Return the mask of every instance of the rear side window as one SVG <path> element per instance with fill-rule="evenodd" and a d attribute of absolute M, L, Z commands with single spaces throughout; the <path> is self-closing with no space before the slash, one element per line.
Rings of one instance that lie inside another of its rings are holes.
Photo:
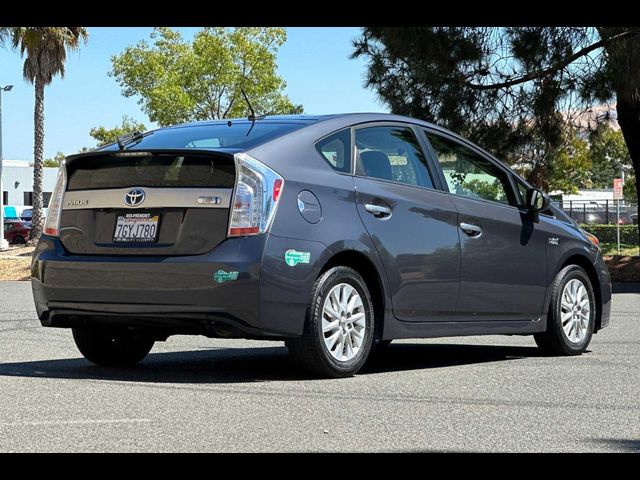
<path fill-rule="evenodd" d="M 382 126 L 364 128 L 356 130 L 355 139 L 356 145 L 358 173 L 370 177 L 412 185 L 433 188 L 433 183 L 426 165 L 426 160 L 412 129 L 407 127 Z"/>
<path fill-rule="evenodd" d="M 346 173 L 351 173 L 351 157 L 350 153 L 351 139 L 350 129 L 345 129 L 321 140 L 316 143 L 316 149 L 330 166 L 336 170 Z"/>
<path fill-rule="evenodd" d="M 124 157 L 102 156 L 91 158 L 83 158 L 71 163 L 68 168 L 68 177 L 67 190 L 122 188 L 133 186 L 148 187 L 181 187 L 232 188 L 235 182 L 235 165 L 232 157 L 222 156 L 197 155 L 189 156 L 163 155 L 150 155 L 141 157 Z"/>

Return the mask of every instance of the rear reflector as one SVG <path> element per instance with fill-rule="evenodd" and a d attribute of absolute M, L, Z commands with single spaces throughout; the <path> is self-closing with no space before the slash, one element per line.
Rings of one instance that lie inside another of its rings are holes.
<path fill-rule="evenodd" d="M 229 235 L 232 236 L 236 236 L 251 235 L 259 233 L 259 227 L 231 227 L 229 231 Z"/>
<path fill-rule="evenodd" d="M 277 179 L 274 181 L 273 190 L 273 202 L 277 202 L 280 195 L 282 189 L 283 181 L 282 179 Z"/>

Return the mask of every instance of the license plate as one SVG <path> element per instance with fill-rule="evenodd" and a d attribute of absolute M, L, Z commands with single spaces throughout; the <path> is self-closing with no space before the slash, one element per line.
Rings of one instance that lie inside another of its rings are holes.
<path fill-rule="evenodd" d="M 153 215 L 149 213 L 126 213 L 128 214 L 118 215 L 113 238 L 113 242 L 140 243 L 151 243 L 157 241 L 159 215 Z"/>

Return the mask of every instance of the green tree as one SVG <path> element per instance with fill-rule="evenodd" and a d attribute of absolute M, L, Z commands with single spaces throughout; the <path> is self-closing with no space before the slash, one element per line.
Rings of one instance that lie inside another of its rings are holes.
<path fill-rule="evenodd" d="M 591 177 L 592 163 L 589 157 L 589 145 L 587 141 L 578 137 L 574 132 L 566 141 L 561 148 L 551 154 L 549 164 L 549 191 L 559 190 L 565 193 L 577 193 L 580 188 L 592 188 Z"/>
<path fill-rule="evenodd" d="M 542 155 L 552 155 L 563 143 L 563 123 L 596 104 L 615 101 L 618 121 L 634 167 L 636 182 L 640 181 L 640 27 L 367 27 L 354 43 L 354 56 L 368 58 L 366 85 L 374 88 L 394 113 L 404 114 L 440 123 L 467 136 L 502 157 L 515 162 L 514 152 L 523 145 L 537 144 Z"/>
<path fill-rule="evenodd" d="M 48 158 L 43 161 L 43 166 L 46 167 L 55 167 L 55 168 L 59 167 L 61 163 L 65 158 L 66 157 L 63 152 L 57 152 L 57 154 L 52 158 Z"/>
<path fill-rule="evenodd" d="M 92 128 L 90 131 L 90 136 L 94 138 L 98 142 L 97 145 L 100 146 L 116 141 L 119 136 L 136 131 L 143 132 L 147 129 L 144 124 L 133 119 L 125 115 L 122 118 L 122 123 L 118 126 L 108 129 L 102 126 Z"/>
<path fill-rule="evenodd" d="M 501 200 L 501 196 L 504 196 L 504 190 L 498 180 L 491 183 L 487 181 L 478 179 L 464 180 L 460 185 L 462 188 L 484 199 L 491 199 L 497 201 Z"/>
<path fill-rule="evenodd" d="M 629 175 L 625 180 L 623 188 L 623 195 L 625 200 L 632 202 L 638 202 L 638 191 L 636 188 L 636 180 L 634 175 Z"/>
<path fill-rule="evenodd" d="M 623 169 L 628 174 L 631 170 L 631 160 L 621 131 L 617 131 L 612 128 L 606 123 L 602 123 L 594 130 L 590 136 L 590 145 L 589 156 L 593 166 L 591 179 L 593 183 L 593 188 L 612 188 L 612 183 L 614 178 L 620 178 Z"/>
<path fill-rule="evenodd" d="M 294 105 L 283 92 L 286 85 L 283 79 L 277 75 L 276 61 L 278 49 L 286 40 L 286 31 L 281 28 L 241 27 L 237 28 L 207 27 L 195 34 L 192 42 L 185 42 L 177 31 L 164 27 L 155 29 L 151 34 L 152 46 L 145 41 L 125 49 L 121 54 L 112 57 L 113 68 L 111 73 L 123 88 L 122 92 L 125 97 L 138 96 L 140 105 L 151 120 L 163 126 L 190 121 L 247 116 L 250 112 L 241 94 L 241 88 L 246 92 L 256 113 L 267 114 L 302 113 L 302 106 Z"/>
<path fill-rule="evenodd" d="M 55 75 L 64 76 L 67 51 L 79 48 L 81 42 L 86 40 L 88 36 L 85 28 L 81 27 L 3 27 L 0 31 L 0 37 L 7 38 L 13 49 L 18 51 L 25 60 L 23 67 L 23 78 L 35 86 L 34 129 L 34 174 L 33 197 L 33 214 L 30 238 L 36 241 L 40 236 L 44 225 L 43 206 L 43 159 L 44 137 L 44 98 L 45 86 L 51 83 Z"/>

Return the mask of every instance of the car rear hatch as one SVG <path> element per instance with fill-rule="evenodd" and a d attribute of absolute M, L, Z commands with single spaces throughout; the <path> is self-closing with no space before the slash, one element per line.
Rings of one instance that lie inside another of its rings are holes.
<path fill-rule="evenodd" d="M 60 220 L 59 237 L 65 248 L 73 254 L 144 255 L 193 255 L 205 253 L 213 249 L 226 238 L 233 190 L 236 176 L 233 153 L 204 150 L 183 150 L 117 151 L 102 151 L 71 157 L 67 161 L 66 170 L 67 180 Z"/>

